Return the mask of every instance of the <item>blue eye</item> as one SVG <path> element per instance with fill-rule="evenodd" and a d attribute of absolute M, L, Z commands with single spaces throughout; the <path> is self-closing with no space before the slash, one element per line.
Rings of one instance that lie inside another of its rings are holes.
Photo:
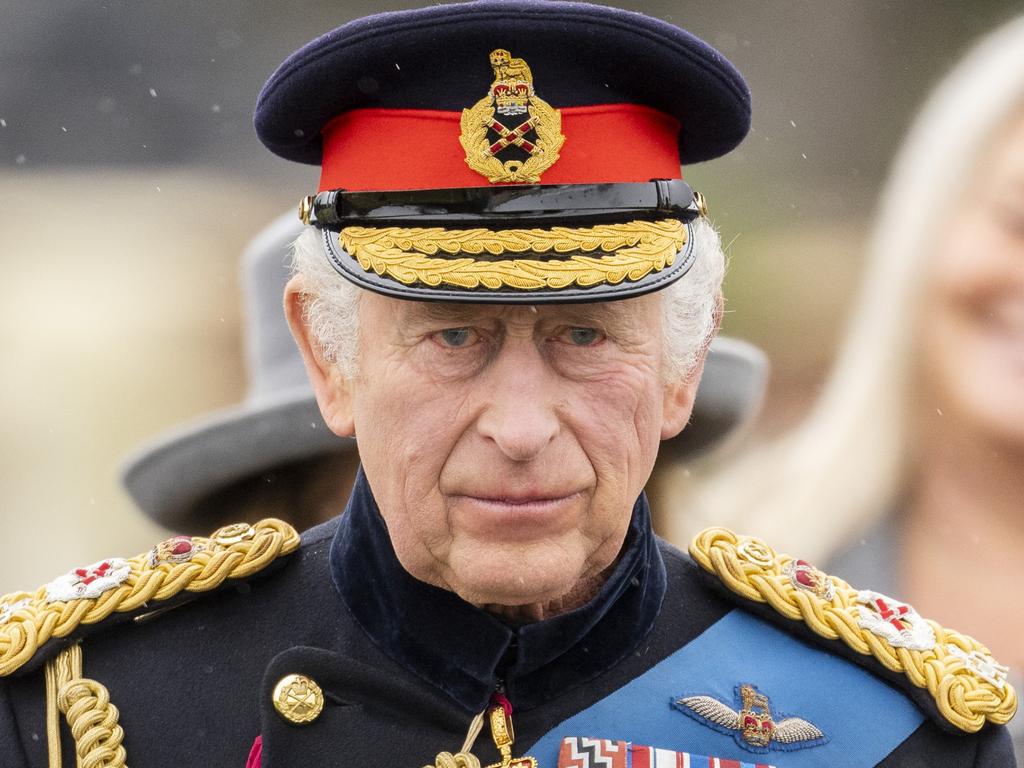
<path fill-rule="evenodd" d="M 595 328 L 573 327 L 568 330 L 568 338 L 573 345 L 580 346 L 590 346 L 596 344 L 601 340 L 602 336 Z"/>
<path fill-rule="evenodd" d="M 457 348 L 468 346 L 472 341 L 473 337 L 472 331 L 468 328 L 451 328 L 440 331 L 437 335 L 444 347 Z"/>

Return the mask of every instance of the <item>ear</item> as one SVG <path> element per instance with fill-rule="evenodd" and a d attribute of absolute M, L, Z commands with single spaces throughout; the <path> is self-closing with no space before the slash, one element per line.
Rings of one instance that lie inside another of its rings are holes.
<path fill-rule="evenodd" d="M 691 415 L 703 369 L 704 361 L 703 356 L 698 365 L 684 378 L 666 384 L 663 391 L 663 404 L 661 434 L 661 439 L 666 440 L 674 437 L 680 433 L 687 424 Z"/>
<path fill-rule="evenodd" d="M 305 309 L 306 293 L 304 289 L 304 278 L 297 274 L 286 284 L 284 298 L 284 309 L 292 334 L 299 349 L 321 413 L 328 427 L 336 434 L 343 437 L 349 437 L 355 435 L 353 409 L 353 381 L 340 373 L 335 365 L 326 359 L 321 346 L 308 324 Z"/>
<path fill-rule="evenodd" d="M 724 313 L 724 297 L 719 293 L 716 304 L 713 329 L 704 345 L 696 364 L 686 377 L 676 381 L 667 383 L 664 388 L 661 439 L 664 440 L 672 438 L 679 434 L 687 424 L 692 413 L 705 362 L 712 339 L 717 335 Z"/>

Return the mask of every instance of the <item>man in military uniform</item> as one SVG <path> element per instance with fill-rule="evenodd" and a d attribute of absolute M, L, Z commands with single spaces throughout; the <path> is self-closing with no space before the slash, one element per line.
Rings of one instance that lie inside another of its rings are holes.
<path fill-rule="evenodd" d="M 7 595 L 0 606 L 0 752 L 5 766 L 54 766 L 77 752 L 83 765 L 322 765 L 547 768 L 578 766 L 1012 765 L 1004 728 L 1017 705 L 1003 669 L 977 641 L 922 618 L 907 604 L 845 583 L 755 540 L 712 528 L 694 539 L 689 559 L 653 536 L 644 488 L 660 441 L 684 429 L 721 308 L 722 251 L 702 199 L 680 178 L 679 165 L 723 155 L 749 128 L 749 95 L 739 74 L 722 56 L 681 29 L 637 14 L 576 3 L 483 1 L 359 19 L 313 42 L 283 63 L 260 94 L 255 125 L 265 145 L 286 158 L 322 164 L 320 190 L 300 207 L 308 228 L 296 241 L 296 274 L 285 291 L 285 307 L 324 419 L 334 433 L 356 436 L 363 465 L 343 516 L 302 536 L 278 520 L 222 528 L 208 538 L 175 537 L 136 559 L 114 558 L 74 570 L 33 593 Z"/>

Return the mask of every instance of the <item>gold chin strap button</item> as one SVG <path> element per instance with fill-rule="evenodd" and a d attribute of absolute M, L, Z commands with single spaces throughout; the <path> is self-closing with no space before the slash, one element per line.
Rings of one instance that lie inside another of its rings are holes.
<path fill-rule="evenodd" d="M 273 704 L 277 712 L 287 721 L 296 724 L 306 724 L 312 722 L 321 714 L 324 703 L 323 692 L 317 683 L 309 677 L 298 674 L 289 674 L 282 678 L 275 687 L 273 693 Z"/>
<path fill-rule="evenodd" d="M 310 224 L 312 212 L 313 210 L 314 196 L 311 195 L 301 198 L 298 209 L 298 216 L 302 223 L 306 225 Z"/>
<path fill-rule="evenodd" d="M 709 212 L 706 198 L 700 192 L 694 191 L 694 197 L 698 210 L 700 216 L 704 218 L 708 218 Z"/>

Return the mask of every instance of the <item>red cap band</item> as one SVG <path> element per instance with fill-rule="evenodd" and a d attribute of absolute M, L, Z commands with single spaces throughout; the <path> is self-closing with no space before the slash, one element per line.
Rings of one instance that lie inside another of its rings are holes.
<path fill-rule="evenodd" d="M 322 172 L 318 191 L 338 189 L 353 191 L 382 191 L 489 186 L 486 178 L 467 166 L 464 151 L 459 141 L 461 112 L 402 109 L 361 109 L 343 113 L 323 128 Z M 669 115 L 638 104 L 611 104 L 595 106 L 561 108 L 563 143 L 558 160 L 542 174 L 542 184 L 641 182 L 657 179 L 681 178 L 678 143 L 679 123 Z"/>

